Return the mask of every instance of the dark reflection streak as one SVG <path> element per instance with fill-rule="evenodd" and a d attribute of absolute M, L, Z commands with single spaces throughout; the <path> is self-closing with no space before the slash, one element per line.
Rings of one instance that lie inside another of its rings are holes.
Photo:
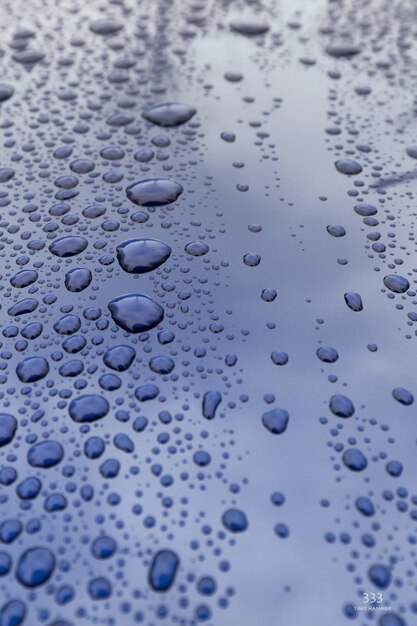
<path fill-rule="evenodd" d="M 403 183 L 410 182 L 417 178 L 417 170 L 406 172 L 405 173 L 392 176 L 387 178 L 381 179 L 377 182 L 370 186 L 377 189 L 383 189 L 397 185 Z"/>
<path fill-rule="evenodd" d="M 169 95 L 168 100 L 172 100 L 175 86 L 178 83 L 175 64 L 171 61 L 167 51 L 170 42 L 169 27 L 172 22 L 170 18 L 171 10 L 175 8 L 173 0 L 158 0 L 156 7 L 156 11 L 154 23 L 154 33 L 148 36 L 147 44 L 150 51 L 148 65 L 148 74 L 151 78 L 153 85 L 158 88 L 165 87 L 167 82 L 169 82 Z M 155 102 L 161 101 L 161 98 L 156 97 Z"/>

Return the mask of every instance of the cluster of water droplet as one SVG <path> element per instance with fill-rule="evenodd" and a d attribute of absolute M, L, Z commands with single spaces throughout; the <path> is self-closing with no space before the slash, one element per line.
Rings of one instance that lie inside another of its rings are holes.
<path fill-rule="evenodd" d="M 303 22 L 304 7 L 287 23 L 273 1 L 264 9 L 251 2 L 251 19 L 229 14 L 228 2 L 99 2 L 25 3 L 28 27 L 21 25 L 23 0 L 4 6 L 8 16 L 0 58 L 4 72 L 0 89 L 1 166 L 0 171 L 1 338 L 0 369 L 0 528 L 1 626 L 139 623 L 215 624 L 235 593 L 233 558 L 239 534 L 254 537 L 258 511 L 241 503 L 249 481 L 242 469 L 245 429 L 254 428 L 249 454 L 280 454 L 291 444 L 298 459 L 298 442 L 290 438 L 307 414 L 327 448 L 338 486 L 348 485 L 333 521 L 346 529 L 321 533 L 322 540 L 351 550 L 346 567 L 357 592 L 386 590 L 393 607 L 377 617 L 379 626 L 405 626 L 407 613 L 417 614 L 416 602 L 403 607 L 414 569 L 416 533 L 400 521 L 386 528 L 383 521 L 389 506 L 413 524 L 417 517 L 417 499 L 403 482 L 404 463 L 389 449 L 396 441 L 385 418 L 368 417 L 364 402 L 350 393 L 335 371 L 345 363 L 343 349 L 322 341 L 301 346 L 312 377 L 326 374 L 325 386 L 340 384 L 333 394 L 316 387 L 327 414 L 320 418 L 298 380 L 305 370 L 297 352 L 299 328 L 311 314 L 299 313 L 291 283 L 302 279 L 281 249 L 277 232 L 269 228 L 271 216 L 250 193 L 253 185 L 283 211 L 276 214 L 290 229 L 303 228 L 312 250 L 317 224 L 325 239 L 321 260 L 337 251 L 337 280 L 332 282 L 327 305 L 327 263 L 312 299 L 302 294 L 307 311 L 311 304 L 360 325 L 372 301 L 385 297 L 407 316 L 407 339 L 417 318 L 413 275 L 414 217 L 412 185 L 417 148 L 404 138 L 411 114 L 394 121 L 385 110 L 399 88 L 416 83 L 406 52 L 415 37 L 407 22 L 414 11 L 399 8 L 393 28 L 381 28 L 397 11 L 384 0 L 384 16 L 369 3 L 356 0 L 348 7 L 330 1 L 326 14 L 315 2 L 316 18 Z M 282 194 L 273 118 L 286 101 L 275 92 L 274 73 L 277 67 L 313 71 L 328 84 L 328 125 L 324 134 L 329 157 L 329 178 L 348 195 L 349 212 L 335 210 L 330 222 L 320 211 L 300 227 L 297 207 Z M 284 491 L 268 491 L 270 542 L 289 545 L 294 537 Z M 245 55 L 252 72 L 214 55 L 211 64 L 198 61 L 206 40 L 216 49 L 218 37 Z M 346 277 L 358 237 L 377 279 L 364 294 L 360 275 Z M 395 383 L 387 395 L 387 406 L 405 410 L 414 403 L 413 392 Z M 267 332 L 287 323 L 294 336 L 276 333 L 266 339 L 258 328 L 268 310 Z M 398 76 L 390 60 L 378 58 L 383 46 L 401 56 Z M 243 380 L 262 397 L 262 411 L 241 388 Z M 238 213 L 247 211 L 251 202 L 253 220 L 241 233 Z M 342 619 L 357 618 L 356 600 L 342 606 Z M 407 529 L 407 558 L 399 558 L 399 537 Z M 250 366 L 243 370 L 249 333 L 254 336 Z M 294 386 L 290 405 L 279 398 L 285 384 Z M 250 115 L 259 89 L 262 101 L 257 120 Z M 378 346 L 370 337 L 366 350 L 378 359 Z M 245 162 L 259 159 L 259 180 Z M 220 144 L 221 164 L 206 156 Z M 320 506 L 331 511 L 332 497 L 322 495 Z M 239 319 L 241 303 L 255 315 Z M 314 323 L 320 332 L 327 320 L 319 316 Z M 275 284 L 263 283 L 263 276 L 274 277 Z M 273 380 L 274 393 L 262 389 Z M 238 110 L 228 111 L 228 98 Z M 250 332 L 244 323 L 255 320 Z"/>

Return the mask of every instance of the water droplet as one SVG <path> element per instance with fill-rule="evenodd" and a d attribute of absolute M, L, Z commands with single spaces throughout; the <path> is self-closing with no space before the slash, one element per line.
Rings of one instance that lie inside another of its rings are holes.
<path fill-rule="evenodd" d="M 401 388 L 397 388 L 393 389 L 392 394 L 395 400 L 404 405 L 408 406 L 414 403 L 414 398 L 412 394 L 407 389 Z"/>
<path fill-rule="evenodd" d="M 224 74 L 224 78 L 229 82 L 233 83 L 237 83 L 243 80 L 243 76 L 244 75 L 239 72 L 233 71 L 229 71 Z"/>
<path fill-rule="evenodd" d="M 390 571 L 386 566 L 379 564 L 370 567 L 368 574 L 369 578 L 374 585 L 380 589 L 386 589 L 390 585 L 391 581 L 391 575 Z"/>
<path fill-rule="evenodd" d="M 19 363 L 16 368 L 16 372 L 19 380 L 25 383 L 32 383 L 40 380 L 46 376 L 49 372 L 49 365 L 47 360 L 43 357 L 29 357 Z"/>
<path fill-rule="evenodd" d="M 128 332 L 133 333 L 139 333 L 148 331 L 161 323 L 164 317 L 164 311 L 162 307 L 147 296 L 140 294 L 128 294 L 116 298 L 109 303 L 108 307 L 115 323 Z"/>
<path fill-rule="evenodd" d="M 348 159 L 343 159 L 336 161 L 335 166 L 337 170 L 341 173 L 349 175 L 356 175 L 362 172 L 362 166 L 356 161 Z"/>
<path fill-rule="evenodd" d="M 262 21 L 254 20 L 235 19 L 230 22 L 230 29 L 235 32 L 250 37 L 264 34 L 269 31 L 269 27 L 268 23 Z"/>
<path fill-rule="evenodd" d="M 13 96 L 14 92 L 14 88 L 10 85 L 2 83 L 0 85 L 0 102 L 3 102 L 9 99 Z"/>
<path fill-rule="evenodd" d="M 222 400 L 222 395 L 217 391 L 209 391 L 204 394 L 203 398 L 202 409 L 203 416 L 207 419 L 212 419 L 215 417 L 216 411 L 218 407 Z"/>
<path fill-rule="evenodd" d="M 115 540 L 108 536 L 102 536 L 94 540 L 91 546 L 91 552 L 94 557 L 98 559 L 107 559 L 113 556 L 117 548 L 117 544 Z"/>
<path fill-rule="evenodd" d="M 144 111 L 142 115 L 145 119 L 163 127 L 171 127 L 178 126 L 187 122 L 196 114 L 196 110 L 194 107 L 181 103 L 162 103 L 151 107 Z"/>
<path fill-rule="evenodd" d="M 226 529 L 234 533 L 239 533 L 245 531 L 248 527 L 248 523 L 247 518 L 244 512 L 238 509 L 233 508 L 226 510 L 222 517 L 222 522 Z"/>
<path fill-rule="evenodd" d="M 251 267 L 255 267 L 259 265 L 261 261 L 261 257 L 259 254 L 255 253 L 248 253 L 244 255 L 243 260 L 243 261 L 245 265 Z"/>
<path fill-rule="evenodd" d="M 78 331 L 81 327 L 81 322 L 80 318 L 76 315 L 72 314 L 66 314 L 59 319 L 53 326 L 54 330 L 58 333 L 62 335 L 70 335 Z"/>
<path fill-rule="evenodd" d="M 358 511 L 367 517 L 372 517 L 375 513 L 375 508 L 372 502 L 369 498 L 365 497 L 360 497 L 355 500 L 355 505 Z"/>
<path fill-rule="evenodd" d="M 137 182 L 127 187 L 126 192 L 128 199 L 137 205 L 149 207 L 163 206 L 175 202 L 182 193 L 183 189 L 182 185 L 168 178 L 157 178 L 153 179 L 148 179 Z"/>
<path fill-rule="evenodd" d="M 24 500 L 30 500 L 36 498 L 40 491 L 42 486 L 41 481 L 37 478 L 32 476 L 23 480 L 16 488 L 16 492 L 19 497 Z"/>
<path fill-rule="evenodd" d="M 289 358 L 287 353 L 275 351 L 271 353 L 271 358 L 272 362 L 276 365 L 282 366 L 288 363 Z"/>
<path fill-rule="evenodd" d="M 104 397 L 92 394 L 77 397 L 72 400 L 69 406 L 69 413 L 71 418 L 78 423 L 90 423 L 101 419 L 106 416 L 110 408 L 108 401 Z"/>
<path fill-rule="evenodd" d="M 289 535 L 289 529 L 287 525 L 283 523 L 279 523 L 275 525 L 274 530 L 275 534 L 279 537 L 283 539 L 287 538 Z"/>
<path fill-rule="evenodd" d="M 80 292 L 87 288 L 90 284 L 92 280 L 92 274 L 90 270 L 85 268 L 75 268 L 66 273 L 65 279 L 65 285 L 68 291 L 76 293 Z"/>
<path fill-rule="evenodd" d="M 50 440 L 42 441 L 31 446 L 28 452 L 27 459 L 28 457 L 28 462 L 32 467 L 49 468 L 58 464 L 64 458 L 64 450 L 61 444 L 58 442 Z"/>
<path fill-rule="evenodd" d="M 187 253 L 188 254 L 192 256 L 202 256 L 208 253 L 209 249 L 208 245 L 203 242 L 199 241 L 195 241 L 188 243 L 184 248 Z"/>
<path fill-rule="evenodd" d="M 150 566 L 148 578 L 149 579 L 149 583 L 153 590 L 158 592 L 167 591 L 173 585 L 179 565 L 179 559 L 176 553 L 170 550 L 161 550 L 154 555 Z"/>
<path fill-rule="evenodd" d="M 171 254 L 171 248 L 160 240 L 145 238 L 126 240 L 117 247 L 117 254 L 118 260 L 123 270 L 130 273 L 144 273 L 149 272 L 157 268 L 165 262 Z"/>
<path fill-rule="evenodd" d="M 13 287 L 18 288 L 24 288 L 31 285 L 38 280 L 38 273 L 34 270 L 21 270 L 11 277 L 10 282 Z"/>
<path fill-rule="evenodd" d="M 275 435 L 284 433 L 286 431 L 289 420 L 289 414 L 285 409 L 276 408 L 267 412 L 262 415 L 262 422 L 266 429 L 270 432 Z"/>
<path fill-rule="evenodd" d="M 106 365 L 112 369 L 116 371 L 121 372 L 126 371 L 131 365 L 136 355 L 136 351 L 132 347 L 125 345 L 118 345 L 108 349 L 104 355 L 103 360 Z"/>
<path fill-rule="evenodd" d="M 359 312 L 363 310 L 363 305 L 361 295 L 355 292 L 348 292 L 344 294 L 344 298 L 347 305 L 352 311 Z"/>
<path fill-rule="evenodd" d="M 1 607 L 0 612 L 0 626 L 20 626 L 23 622 L 26 616 L 26 607 L 24 603 L 19 600 L 12 600 L 7 602 Z"/>
<path fill-rule="evenodd" d="M 8 309 L 8 315 L 15 317 L 31 313 L 36 310 L 39 305 L 38 301 L 33 298 L 27 298 L 18 302 Z"/>
<path fill-rule="evenodd" d="M 7 445 L 12 441 L 15 435 L 17 428 L 17 421 L 12 415 L 1 413 L 0 416 L 0 447 Z"/>
<path fill-rule="evenodd" d="M 35 64 L 39 62 L 44 59 L 45 55 L 44 53 L 38 50 L 27 48 L 27 49 L 15 52 L 12 56 L 13 60 L 24 65 L 30 66 Z"/>
<path fill-rule="evenodd" d="M 49 251 L 53 254 L 59 257 L 64 258 L 74 256 L 81 253 L 87 248 L 88 244 L 87 240 L 83 237 L 71 235 L 55 240 L 49 247 Z"/>
<path fill-rule="evenodd" d="M 83 174 L 89 173 L 95 169 L 94 161 L 85 158 L 81 158 L 75 160 L 70 163 L 70 168 L 74 173 Z"/>
<path fill-rule="evenodd" d="M 362 471 L 367 468 L 368 462 L 364 454 L 358 449 L 354 448 L 350 448 L 345 451 L 343 455 L 343 464 L 351 470 L 357 472 Z"/>
<path fill-rule="evenodd" d="M 337 361 L 339 357 L 338 353 L 334 348 L 328 347 L 320 347 L 316 352 L 316 353 L 318 357 L 321 361 L 329 363 L 333 363 Z"/>
<path fill-rule="evenodd" d="M 36 547 L 27 550 L 23 553 L 18 562 L 16 572 L 16 577 L 19 582 L 26 587 L 33 588 L 42 585 L 49 580 L 55 568 L 55 558 L 52 552 L 48 548 Z"/>
<path fill-rule="evenodd" d="M 223 131 L 220 136 L 221 136 L 221 139 L 228 143 L 232 143 L 236 140 L 236 136 L 234 133 L 226 131 Z"/>
<path fill-rule="evenodd" d="M 106 209 L 103 205 L 93 204 L 95 205 L 90 205 L 84 208 L 82 212 L 83 216 L 88 218 L 91 219 L 95 219 L 105 214 L 106 210 Z"/>
<path fill-rule="evenodd" d="M 340 225 L 328 225 L 326 228 L 327 232 L 334 237 L 343 237 L 346 235 L 346 231 L 344 227 Z"/>
<path fill-rule="evenodd" d="M 410 287 L 409 281 L 405 278 L 401 276 L 395 275 L 386 275 L 383 280 L 385 286 L 391 291 L 395 293 L 404 293 L 408 291 Z"/>
<path fill-rule="evenodd" d="M 103 35 L 112 35 L 118 32 L 123 28 L 123 24 L 114 19 L 108 18 L 102 18 L 100 19 L 94 20 L 90 23 L 89 27 L 92 32 L 96 34 Z"/>
<path fill-rule="evenodd" d="M 326 49 L 327 54 L 332 57 L 337 58 L 350 58 L 357 55 L 361 52 L 361 48 L 353 43 L 343 42 L 341 43 L 336 43 L 329 45 Z"/>
<path fill-rule="evenodd" d="M 417 146 L 415 145 L 411 145 L 413 146 L 409 146 L 406 148 L 406 152 L 408 156 L 414 159 L 417 159 Z"/>
<path fill-rule="evenodd" d="M 150 384 L 145 384 L 147 385 L 142 385 L 135 389 L 135 396 L 139 402 L 143 402 L 148 401 L 154 399 L 158 396 L 160 390 L 156 385 Z"/>
<path fill-rule="evenodd" d="M 329 403 L 329 407 L 332 413 L 337 416 L 343 418 L 348 418 L 352 417 L 355 411 L 354 405 L 350 399 L 346 396 L 339 394 L 334 394 L 330 399 Z"/>
<path fill-rule="evenodd" d="M 175 363 L 170 357 L 164 356 L 156 356 L 151 358 L 149 362 L 149 368 L 154 372 L 159 374 L 164 375 L 168 374 L 174 369 Z"/>
<path fill-rule="evenodd" d="M 104 452 L 105 448 L 105 444 L 101 437 L 93 436 L 88 438 L 85 442 L 84 447 L 84 452 L 85 456 L 89 459 L 96 459 L 100 457 Z"/>
<path fill-rule="evenodd" d="M 12 179 L 13 178 L 15 174 L 15 170 L 13 168 L 7 167 L 2 167 L 4 168 L 0 168 L 0 183 L 5 183 Z"/>
<path fill-rule="evenodd" d="M 112 592 L 112 587 L 108 579 L 103 577 L 99 577 L 90 581 L 88 585 L 88 592 L 91 598 L 95 600 L 102 600 L 107 598 L 111 596 Z"/>
<path fill-rule="evenodd" d="M 263 289 L 261 295 L 262 300 L 266 302 L 272 302 L 276 299 L 277 295 L 277 291 L 274 289 Z"/>
<path fill-rule="evenodd" d="M 373 205 L 367 204 L 362 203 L 355 206 L 354 209 L 357 214 L 362 216 L 364 217 L 368 217 L 376 215 L 378 211 L 377 210 Z"/>

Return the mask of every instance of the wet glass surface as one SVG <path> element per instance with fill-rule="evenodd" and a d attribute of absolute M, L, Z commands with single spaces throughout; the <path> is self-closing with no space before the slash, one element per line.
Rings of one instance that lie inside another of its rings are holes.
<path fill-rule="evenodd" d="M 415 409 L 417 308 L 415 247 L 416 139 L 416 7 L 411 0 L 291 1 L 110 0 L 85 3 L 71 0 L 1 1 L 0 168 L 1 335 L 0 366 L 0 626 L 73 626 L 83 624 L 252 626 L 256 624 L 412 626 L 416 621 L 417 466 Z"/>

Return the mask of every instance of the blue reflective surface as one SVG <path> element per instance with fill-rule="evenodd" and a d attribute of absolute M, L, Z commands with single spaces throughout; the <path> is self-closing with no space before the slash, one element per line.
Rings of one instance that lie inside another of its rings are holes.
<path fill-rule="evenodd" d="M 379 626 L 413 626 L 417 610 L 414 579 L 417 508 L 414 398 L 416 393 L 415 188 L 415 6 L 386 0 L 245 2 L 178 0 L 89 2 L 4 0 L 1 5 L 0 166 L 1 341 L 0 352 L 0 626 L 100 624 L 238 625 L 375 623 Z"/>

